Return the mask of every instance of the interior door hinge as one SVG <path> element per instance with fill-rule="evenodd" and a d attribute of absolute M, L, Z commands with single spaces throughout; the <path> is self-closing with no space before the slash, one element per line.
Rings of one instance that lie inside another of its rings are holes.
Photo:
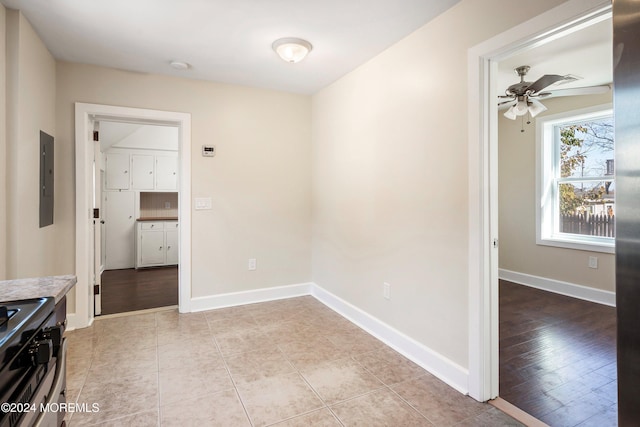
<path fill-rule="evenodd" d="M 94 295 L 96 295 L 100 294 L 100 285 L 94 285 Z"/>
<path fill-rule="evenodd" d="M 99 131 L 93 131 L 93 141 L 99 141 Z"/>

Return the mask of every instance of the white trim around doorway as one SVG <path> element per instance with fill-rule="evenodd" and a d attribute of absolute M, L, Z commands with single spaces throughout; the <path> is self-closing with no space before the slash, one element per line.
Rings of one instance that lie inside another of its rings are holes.
<path fill-rule="evenodd" d="M 75 123 L 76 211 L 75 259 L 77 282 L 75 289 L 75 313 L 69 315 L 69 327 L 73 329 L 89 326 L 93 321 L 94 315 L 91 270 L 93 251 L 91 243 L 91 231 L 88 225 L 92 207 L 90 200 L 92 164 L 93 158 L 89 158 L 92 151 L 86 148 L 93 130 L 88 128 L 89 121 L 96 118 L 106 120 L 169 125 L 179 127 L 179 160 L 180 168 L 179 191 L 179 214 L 181 231 L 179 237 L 179 312 L 189 312 L 191 308 L 191 115 L 186 113 L 83 103 L 75 103 Z"/>
<path fill-rule="evenodd" d="M 469 395 L 479 401 L 485 401 L 498 397 L 498 252 L 493 242 L 498 240 L 497 185 L 497 97 L 496 78 L 498 62 L 517 52 L 549 42 L 610 13 L 611 3 L 605 0 L 570 0 L 468 50 L 468 125 L 469 217 L 468 264 L 469 290 Z"/>

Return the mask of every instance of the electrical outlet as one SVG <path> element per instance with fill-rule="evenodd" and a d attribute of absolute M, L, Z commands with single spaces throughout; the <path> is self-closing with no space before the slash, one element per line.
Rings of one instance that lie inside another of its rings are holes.
<path fill-rule="evenodd" d="M 588 263 L 589 268 L 596 269 L 598 268 L 598 258 L 594 256 L 589 256 Z"/>
<path fill-rule="evenodd" d="M 248 270 L 252 271 L 256 270 L 257 266 L 257 262 L 255 258 L 253 258 L 248 260 Z"/>
<path fill-rule="evenodd" d="M 383 297 L 388 300 L 390 299 L 390 291 L 391 285 L 388 283 L 384 282 L 383 285 Z"/>

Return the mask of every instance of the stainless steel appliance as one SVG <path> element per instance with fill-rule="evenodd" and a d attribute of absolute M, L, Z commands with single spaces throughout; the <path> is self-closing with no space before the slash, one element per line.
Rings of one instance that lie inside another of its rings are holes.
<path fill-rule="evenodd" d="M 614 44 L 613 49 L 614 71 L 614 108 L 616 157 L 615 161 L 616 177 L 616 287 L 617 314 L 618 416 L 618 425 L 623 426 L 640 426 L 640 394 L 637 387 L 640 382 L 640 95 L 640 3 L 636 0 L 614 0 L 613 5 Z"/>
<path fill-rule="evenodd" d="M 56 319 L 54 298 L 39 298 L 35 299 L 0 303 L 0 427 L 57 427 L 64 426 L 65 406 L 66 342 L 63 336 L 65 326 Z"/>

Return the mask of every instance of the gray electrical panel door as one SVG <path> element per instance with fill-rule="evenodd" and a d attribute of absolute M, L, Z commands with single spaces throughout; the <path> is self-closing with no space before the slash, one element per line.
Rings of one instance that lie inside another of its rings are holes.
<path fill-rule="evenodd" d="M 39 224 L 40 228 L 53 224 L 54 208 L 54 137 L 40 130 L 40 186 L 39 191 L 40 195 L 39 212 Z"/>

